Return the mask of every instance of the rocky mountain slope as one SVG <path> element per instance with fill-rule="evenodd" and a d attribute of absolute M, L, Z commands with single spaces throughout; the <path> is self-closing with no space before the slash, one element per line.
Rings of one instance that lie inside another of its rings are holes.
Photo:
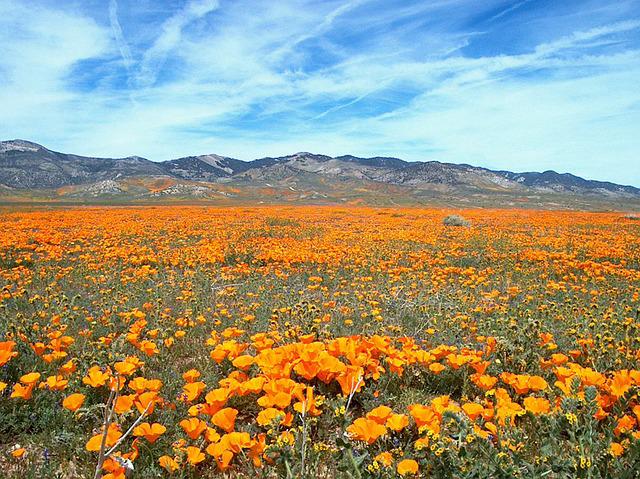
<path fill-rule="evenodd" d="M 348 200 L 378 196 L 394 203 L 393 197 L 402 201 L 456 198 L 462 203 L 481 198 L 505 199 L 516 202 L 545 197 L 547 201 L 572 202 L 586 198 L 609 201 L 640 201 L 640 188 L 584 179 L 570 174 L 561 174 L 553 171 L 516 173 L 507 171 L 496 171 L 468 165 L 435 162 L 410 162 L 388 157 L 361 158 L 349 155 L 334 157 L 303 152 L 278 158 L 267 157 L 247 162 L 213 154 L 187 157 L 161 162 L 155 162 L 136 156 L 121 158 L 95 158 L 55 152 L 28 140 L 0 141 L 0 197 L 13 196 L 24 197 L 31 191 L 48 197 L 91 198 L 105 197 L 142 198 L 164 197 L 223 198 L 244 197 L 267 202 L 273 198 L 302 201 L 311 199 Z"/>

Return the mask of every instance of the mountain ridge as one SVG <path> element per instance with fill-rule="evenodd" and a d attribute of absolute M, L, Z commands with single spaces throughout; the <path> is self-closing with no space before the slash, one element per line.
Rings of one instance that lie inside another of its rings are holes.
<path fill-rule="evenodd" d="M 534 197 L 547 194 L 562 197 L 582 197 L 620 200 L 625 199 L 640 200 L 640 188 L 606 181 L 585 179 L 570 173 L 559 173 L 552 170 L 541 172 L 513 172 L 470 165 L 431 161 L 409 162 L 399 158 L 378 156 L 366 158 L 351 155 L 331 156 L 304 152 L 278 157 L 264 157 L 249 161 L 213 154 L 189 156 L 157 162 L 138 156 L 119 158 L 88 157 L 54 151 L 34 142 L 19 140 L 0 141 L 0 196 L 8 192 L 55 191 L 57 195 L 95 196 L 112 195 L 152 196 L 157 194 L 196 197 L 222 196 L 228 199 L 235 194 L 225 191 L 241 188 L 261 189 L 271 188 L 280 192 L 298 192 L 302 200 L 310 197 L 331 198 L 330 190 L 351 192 L 363 189 L 370 192 L 383 191 L 391 195 L 430 196 L 446 194 L 458 197 L 463 201 L 465 197 L 500 195 Z"/>

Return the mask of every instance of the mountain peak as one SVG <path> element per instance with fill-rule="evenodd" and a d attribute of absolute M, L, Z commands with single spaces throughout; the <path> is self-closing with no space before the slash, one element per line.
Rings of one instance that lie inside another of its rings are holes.
<path fill-rule="evenodd" d="M 15 140 L 0 141 L 0 152 L 15 151 L 37 151 L 44 148 L 43 146 L 33 142 L 25 140 L 19 139 L 13 139 Z"/>

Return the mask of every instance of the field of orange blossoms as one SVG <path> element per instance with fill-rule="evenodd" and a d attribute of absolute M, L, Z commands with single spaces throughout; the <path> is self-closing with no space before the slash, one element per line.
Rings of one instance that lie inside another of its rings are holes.
<path fill-rule="evenodd" d="M 640 223 L 619 213 L 584 213 L 502 210 L 457 211 L 472 222 L 470 227 L 443 226 L 446 210 L 315 207 L 248 207 L 160 206 L 0 211 L 0 477 L 43 478 L 205 477 L 362 478 L 424 477 L 435 478 L 635 478 L 640 470 Z"/>

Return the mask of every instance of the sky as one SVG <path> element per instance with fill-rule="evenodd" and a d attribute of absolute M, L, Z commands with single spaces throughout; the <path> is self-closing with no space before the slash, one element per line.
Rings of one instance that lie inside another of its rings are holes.
<path fill-rule="evenodd" d="M 157 161 L 189 155 L 213 153 L 246 160 L 305 151 L 330 155 L 393 156 L 412 161 L 438 160 L 521 172 L 551 170 L 640 186 L 640 0 L 514 0 L 263 0 L 0 0 L 0 139 L 28 139 L 57 151 L 93 156 L 119 157 L 137 155 Z"/>

